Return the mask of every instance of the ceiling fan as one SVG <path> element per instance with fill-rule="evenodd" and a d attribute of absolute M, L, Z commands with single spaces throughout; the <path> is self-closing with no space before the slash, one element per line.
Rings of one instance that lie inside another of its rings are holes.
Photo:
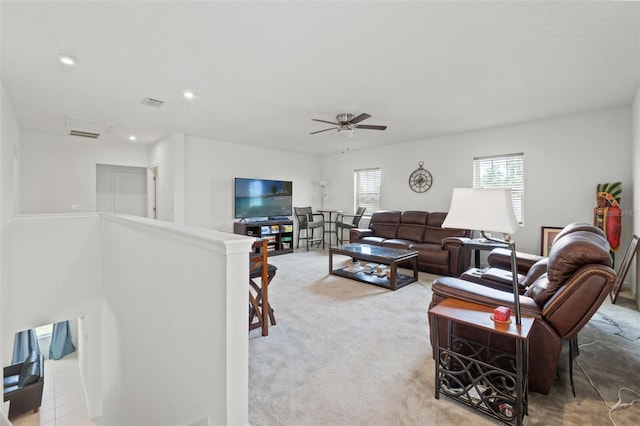
<path fill-rule="evenodd" d="M 386 130 L 387 126 L 381 125 L 371 125 L 357 124 L 371 117 L 371 114 L 363 113 L 357 116 L 349 113 L 341 113 L 336 116 L 337 123 L 319 119 L 313 119 L 311 120 L 329 124 L 331 124 L 337 127 L 334 127 L 318 131 L 312 132 L 309 134 L 315 134 L 331 130 L 337 130 L 337 132 L 347 137 L 353 137 L 353 132 L 355 128 L 377 130 Z"/>

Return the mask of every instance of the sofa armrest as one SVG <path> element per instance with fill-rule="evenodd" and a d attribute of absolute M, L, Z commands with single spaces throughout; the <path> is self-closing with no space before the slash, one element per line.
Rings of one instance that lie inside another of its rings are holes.
<path fill-rule="evenodd" d="M 362 238 L 367 237 L 375 236 L 374 232 L 372 229 L 362 228 L 356 228 L 354 229 L 350 229 L 350 240 L 351 242 L 355 242 Z"/>
<path fill-rule="evenodd" d="M 19 374 L 22 367 L 24 363 L 22 362 L 20 363 L 19 363 L 7 366 L 4 367 L 3 376 L 7 377 Z"/>
<path fill-rule="evenodd" d="M 511 250 L 506 248 L 498 248 L 491 250 L 487 258 L 487 262 L 490 266 L 508 270 L 511 270 Z M 545 257 L 532 254 L 516 251 L 516 260 L 518 272 L 519 274 L 526 275 L 531 267 L 536 263 Z"/>
<path fill-rule="evenodd" d="M 441 241 L 442 249 L 449 252 L 449 275 L 457 277 L 469 268 L 470 264 L 470 251 L 465 249 L 464 244 L 471 239 L 470 238 L 462 237 L 446 237 Z"/>
<path fill-rule="evenodd" d="M 446 249 L 450 246 L 461 246 L 465 243 L 471 240 L 470 238 L 462 237 L 447 237 L 443 239 L 441 243 L 444 249 Z"/>
<path fill-rule="evenodd" d="M 433 296 L 440 299 L 448 297 L 492 307 L 503 306 L 507 306 L 515 311 L 513 293 L 491 288 L 475 283 L 451 277 L 441 277 L 434 280 L 432 286 Z M 520 295 L 519 297 L 521 313 L 536 318 L 542 318 L 542 313 L 540 308 L 534 300 L 528 297 Z"/>

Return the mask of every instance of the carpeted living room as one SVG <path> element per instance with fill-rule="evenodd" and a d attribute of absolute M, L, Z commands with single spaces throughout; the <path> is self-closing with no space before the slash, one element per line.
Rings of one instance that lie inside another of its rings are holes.
<path fill-rule="evenodd" d="M 269 327 L 269 336 L 262 337 L 258 329 L 249 333 L 249 417 L 251 425 L 347 425 L 480 424 L 497 424 L 501 423 L 446 397 L 434 398 L 435 362 L 432 356 L 427 316 L 431 295 L 431 283 L 438 275 L 420 272 L 418 281 L 395 291 L 328 274 L 328 250 L 314 249 L 269 258 L 269 263 L 277 266 L 277 273 L 269 287 L 269 300 L 275 312 L 277 325 Z M 640 404 L 626 405 L 640 397 L 636 372 L 640 363 L 640 316 L 630 295 L 623 290 L 614 305 L 608 297 L 579 334 L 580 355 L 574 361 L 575 398 L 569 382 L 568 343 L 564 342 L 556 378 L 549 395 L 529 392 L 529 406 L 524 425 L 633 425 L 640 419 Z M 347 265 L 351 258 L 338 255 L 333 263 Z"/>
<path fill-rule="evenodd" d="M 101 426 L 315 425 L 436 425 L 522 423 L 527 425 L 640 424 L 640 255 L 622 262 L 624 250 L 638 242 L 640 223 L 640 1 L 500 1 L 328 0 L 54 1 L 0 1 L 0 363 L 5 367 L 5 400 L 0 417 L 21 424 L 93 424 Z M 15 365 L 12 350 L 17 333 L 69 318 L 75 326 L 77 394 L 83 420 L 67 420 L 61 393 L 51 405 L 45 391 L 58 386 L 30 356 Z M 450 224 L 456 192 L 489 188 L 506 195 L 514 217 L 496 227 L 492 210 L 474 202 L 461 209 L 482 224 Z M 605 239 L 585 226 L 554 252 L 552 242 L 565 226 L 576 222 L 609 234 Z M 24 403 L 18 401 L 25 385 L 44 390 Z M 520 255 L 513 266 L 507 249 L 515 247 Z M 615 261 L 606 245 L 616 243 Z"/>

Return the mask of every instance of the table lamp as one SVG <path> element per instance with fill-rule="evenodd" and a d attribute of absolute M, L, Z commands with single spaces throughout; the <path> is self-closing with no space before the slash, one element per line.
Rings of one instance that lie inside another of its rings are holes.
<path fill-rule="evenodd" d="M 442 228 L 451 228 L 477 230 L 481 232 L 483 237 L 491 241 L 507 244 L 511 252 L 511 264 L 516 322 L 517 326 L 521 324 L 515 242 L 512 238 L 512 234 L 520 228 L 515 215 L 512 202 L 511 188 L 489 189 L 454 188 L 450 206 L 447 216 L 442 224 Z M 503 234 L 503 240 L 487 237 L 484 231 L 491 231 Z"/>

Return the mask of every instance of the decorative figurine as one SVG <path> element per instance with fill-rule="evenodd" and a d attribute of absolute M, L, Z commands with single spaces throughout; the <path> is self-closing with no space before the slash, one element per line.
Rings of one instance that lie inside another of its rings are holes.
<path fill-rule="evenodd" d="M 610 254 L 615 261 L 615 252 L 619 249 L 620 242 L 622 211 L 620 207 L 620 195 L 622 191 L 621 182 L 605 183 L 597 185 L 597 207 L 594 208 L 594 225 L 602 230 L 605 234 L 610 245 Z"/>

